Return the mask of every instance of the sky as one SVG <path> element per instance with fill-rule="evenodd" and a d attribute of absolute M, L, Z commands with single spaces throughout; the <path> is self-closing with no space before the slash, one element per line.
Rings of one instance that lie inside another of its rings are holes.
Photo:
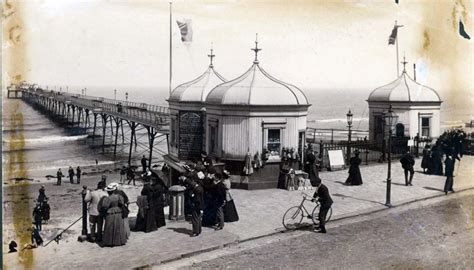
<path fill-rule="evenodd" d="M 172 2 L 173 12 L 172 32 L 173 48 L 173 87 L 193 79 L 203 72 L 209 64 L 208 54 L 212 43 L 216 57 L 214 61 L 215 69 L 227 79 L 236 78 L 249 68 L 255 55 L 250 49 L 255 46 L 256 32 L 261 50 L 259 54 L 260 65 L 274 77 L 307 90 L 368 91 L 392 81 L 397 77 L 396 47 L 387 43 L 396 19 L 403 26 L 399 31 L 399 62 L 405 56 L 408 62 L 407 73 L 413 76 L 413 63 L 417 63 L 417 80 L 436 89 L 446 99 L 452 99 L 473 102 L 473 42 L 458 35 L 458 22 L 461 18 L 469 35 L 474 36 L 472 12 L 473 2 L 462 0 L 422 0 L 414 1 L 400 0 L 398 6 L 394 0 L 270 1 L 195 1 L 177 0 Z M 15 11 L 5 22 L 3 52 L 5 56 L 3 78 L 4 85 L 18 78 L 41 85 L 129 87 L 168 87 L 169 73 L 169 1 L 39 0 L 15 2 L 3 12 Z M 181 43 L 177 20 L 192 19 L 193 42 Z"/>

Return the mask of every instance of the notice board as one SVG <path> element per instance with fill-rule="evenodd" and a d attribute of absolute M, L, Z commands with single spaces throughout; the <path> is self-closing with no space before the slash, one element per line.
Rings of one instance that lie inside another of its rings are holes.
<path fill-rule="evenodd" d="M 189 160 L 194 158 L 199 157 L 202 150 L 203 138 L 203 116 L 202 112 L 190 111 L 180 111 L 179 118 L 179 159 L 185 160 Z"/>
<path fill-rule="evenodd" d="M 345 168 L 345 164 L 343 152 L 340 148 L 339 150 L 328 150 L 328 155 L 330 167 L 331 171 L 332 170 L 342 169 Z"/>

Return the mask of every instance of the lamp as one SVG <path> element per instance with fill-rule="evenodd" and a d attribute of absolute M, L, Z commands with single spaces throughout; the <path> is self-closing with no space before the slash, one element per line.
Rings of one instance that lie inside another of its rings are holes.
<path fill-rule="evenodd" d="M 388 126 L 388 163 L 387 182 L 386 197 L 386 201 L 385 205 L 388 207 L 391 207 L 391 162 L 392 142 L 391 144 L 392 130 L 393 126 L 395 125 L 398 119 L 398 115 L 394 113 L 392 109 L 392 105 L 390 105 L 388 111 L 383 113 L 386 126 Z"/>
<path fill-rule="evenodd" d="M 351 129 L 353 117 L 353 113 L 352 115 L 350 108 L 347 114 L 346 114 L 348 126 L 348 136 L 347 153 L 347 161 L 348 165 L 350 163 L 351 153 L 350 142 L 351 144 Z"/>

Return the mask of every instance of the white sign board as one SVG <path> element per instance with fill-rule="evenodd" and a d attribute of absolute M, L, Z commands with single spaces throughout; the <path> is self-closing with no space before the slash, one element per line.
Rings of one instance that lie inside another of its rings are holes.
<path fill-rule="evenodd" d="M 345 164 L 343 152 L 340 148 L 339 150 L 328 150 L 328 153 L 329 163 L 331 171 L 333 170 L 342 169 L 345 167 Z"/>

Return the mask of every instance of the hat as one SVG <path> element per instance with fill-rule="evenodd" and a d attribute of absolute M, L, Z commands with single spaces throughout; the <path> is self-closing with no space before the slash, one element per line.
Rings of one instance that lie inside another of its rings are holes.
<path fill-rule="evenodd" d="M 356 155 L 360 154 L 360 152 L 357 148 L 354 152 L 355 156 Z"/>
<path fill-rule="evenodd" d="M 203 151 L 201 153 L 201 157 L 207 157 L 207 152 Z"/>
<path fill-rule="evenodd" d="M 113 191 L 117 190 L 117 189 L 119 185 L 120 184 L 113 182 L 115 183 L 110 183 L 105 189 L 105 191 Z"/>

